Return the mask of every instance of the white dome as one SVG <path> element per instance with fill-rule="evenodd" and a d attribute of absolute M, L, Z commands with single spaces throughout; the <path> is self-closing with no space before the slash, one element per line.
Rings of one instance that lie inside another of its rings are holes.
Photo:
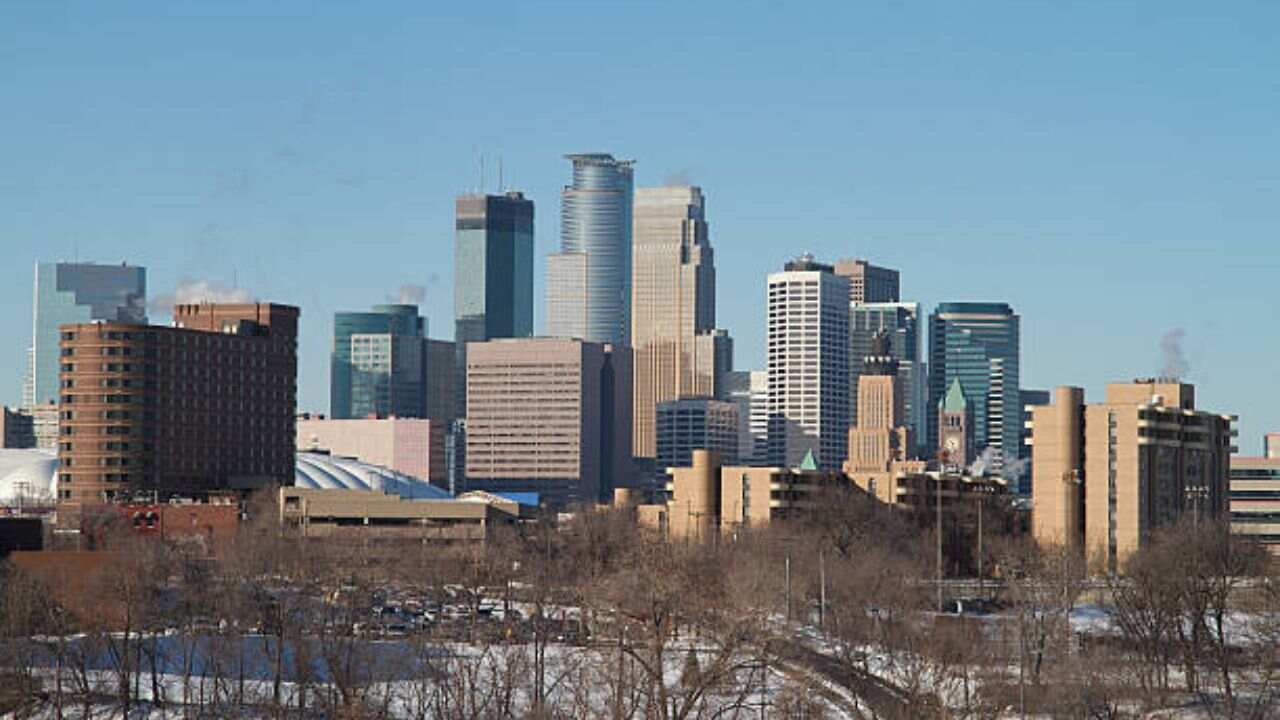
<path fill-rule="evenodd" d="M 56 475 L 58 461 L 55 454 L 41 450 L 23 449 L 0 449 L 0 505 L 52 503 L 56 495 Z"/>
<path fill-rule="evenodd" d="M 296 456 L 295 487 L 314 489 L 336 489 L 375 490 L 397 495 L 406 499 L 447 499 L 451 497 L 449 492 L 417 478 L 374 465 L 343 457 L 338 457 L 320 453 L 298 452 Z"/>

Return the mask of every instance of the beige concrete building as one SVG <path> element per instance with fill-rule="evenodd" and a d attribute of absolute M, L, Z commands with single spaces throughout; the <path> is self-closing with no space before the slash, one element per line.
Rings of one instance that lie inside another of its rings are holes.
<path fill-rule="evenodd" d="M 889 354 L 888 336 L 881 333 L 873 337 L 872 354 L 863 359 L 863 372 L 857 381 L 857 424 L 848 430 L 848 449 L 843 471 L 854 483 L 883 502 L 892 504 L 898 501 L 898 480 L 905 476 L 923 473 L 927 467 L 924 462 L 906 460 L 911 441 L 905 423 L 905 405 L 902 388 L 898 382 L 898 362 Z"/>
<path fill-rule="evenodd" d="M 1083 549 L 1094 571 L 1118 572 L 1130 555 L 1141 547 L 1152 530 L 1171 525 L 1184 517 L 1225 517 L 1228 510 L 1229 459 L 1233 449 L 1232 417 L 1196 410 L 1194 386 L 1173 380 L 1142 380 L 1108 385 L 1105 403 L 1087 404 L 1080 388 L 1058 388 L 1052 405 L 1033 409 L 1031 441 L 1035 447 L 1033 466 L 1033 534 L 1040 543 L 1070 545 Z"/>
<path fill-rule="evenodd" d="M 1256 457 L 1234 456 L 1230 462 L 1230 502 L 1231 528 L 1233 533 L 1260 542 L 1270 553 L 1280 555 L 1280 457 Z"/>
<path fill-rule="evenodd" d="M 294 528 L 304 537 L 345 537 L 357 539 L 389 539 L 444 542 L 476 542 L 485 540 L 493 525 L 517 522 L 519 514 L 513 514 L 509 505 L 464 499 L 432 500 L 408 500 L 373 490 L 348 490 L 284 487 L 279 490 L 279 520 L 283 526 Z"/>
<path fill-rule="evenodd" d="M 469 344 L 467 360 L 466 489 L 477 490 L 539 493 L 545 503 L 561 505 L 573 502 L 592 502 L 612 496 L 614 487 L 631 485 L 631 354 L 629 348 L 558 338 L 514 338 Z"/>
<path fill-rule="evenodd" d="M 688 186 L 637 188 L 634 199 L 632 243 L 631 338 L 635 353 L 633 448 L 636 457 L 652 458 L 656 456 L 655 408 L 662 402 L 688 396 L 715 396 L 720 389 L 720 376 L 730 369 L 725 363 L 731 363 L 731 344 L 725 332 L 711 334 L 715 325 L 715 270 L 705 214 L 705 201 L 700 188 Z"/>
<path fill-rule="evenodd" d="M 771 522 L 811 510 L 816 507 L 815 493 L 823 487 L 847 482 L 841 473 L 819 471 L 812 458 L 801 468 L 726 466 L 715 452 L 700 450 L 694 452 L 691 468 L 672 468 L 667 488 L 670 499 L 664 504 L 639 506 L 636 511 L 641 524 L 661 532 L 672 539 L 702 541 L 752 528 L 765 527 Z"/>
<path fill-rule="evenodd" d="M 328 451 L 331 455 L 352 457 L 363 462 L 381 466 L 447 488 L 448 482 L 445 449 L 446 421 L 399 418 L 332 420 L 334 419 L 300 417 L 297 423 L 297 450 L 302 451 Z"/>

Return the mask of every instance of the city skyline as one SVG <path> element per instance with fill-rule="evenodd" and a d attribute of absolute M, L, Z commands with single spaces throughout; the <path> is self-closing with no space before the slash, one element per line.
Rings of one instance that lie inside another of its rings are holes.
<path fill-rule="evenodd" d="M 1049 388 L 1067 379 L 1097 394 L 1107 381 L 1162 371 L 1161 339 L 1182 328 L 1190 378 L 1211 405 L 1240 413 L 1242 452 L 1258 452 L 1261 434 L 1280 425 L 1280 407 L 1252 388 L 1280 380 L 1268 359 L 1276 342 L 1265 334 L 1270 270 L 1280 261 L 1270 200 L 1276 100 L 1266 73 L 1276 49 L 1253 34 L 1274 20 L 1272 9 L 1214 18 L 1212 10 L 1165 7 L 1157 18 L 1133 8 L 1059 10 L 997 6 L 968 14 L 943 8 L 901 16 L 848 8 L 788 16 L 752 8 L 704 46 L 684 45 L 715 20 L 713 11 L 694 10 L 685 31 L 654 34 L 655 44 L 617 42 L 621 30 L 577 35 L 582 46 L 547 55 L 548 40 L 502 31 L 509 50 L 491 56 L 434 55 L 430 38 L 470 21 L 468 8 L 397 25 L 384 15 L 303 19 L 299 38 L 279 48 L 273 20 L 237 39 L 238 54 L 216 53 L 194 17 L 134 16 L 126 9 L 54 17 L 37 9 L 6 8 L 1 32 L 19 59 L 2 70 L 16 101 L 58 121 L 43 127 L 17 116 L 5 148 L 13 174 L 0 198 L 0 230 L 9 253 L 0 335 L 26 340 L 30 329 L 30 270 L 36 260 L 85 259 L 146 265 L 153 294 L 170 293 L 183 279 L 304 307 L 299 399 L 306 410 L 326 408 L 332 312 L 381 302 L 406 284 L 427 288 L 423 311 L 449 337 L 452 198 L 478 177 L 476 158 L 489 158 L 489 191 L 496 191 L 496 156 L 504 155 L 506 183 L 550 209 L 563 182 L 562 152 L 599 148 L 637 159 L 637 186 L 682 174 L 715 196 L 721 324 L 735 336 L 739 368 L 763 368 L 763 286 L 766 273 L 800 251 L 828 258 L 855 256 L 903 271 L 903 298 L 930 312 L 941 299 L 1008 301 L 1024 318 L 1022 384 Z M 438 117 L 439 96 L 474 97 L 488 77 L 539 118 L 532 128 L 510 128 L 470 112 Z M 631 35 L 658 27 L 659 16 L 604 7 L 577 21 L 554 9 L 520 9 L 522 27 L 579 29 L 609 18 Z M 576 99 L 561 73 L 607 46 L 613 51 L 581 79 L 618 75 L 598 105 Z M 4 402 L 18 404 L 23 341 L 0 357 Z M 536 285 L 560 230 L 555 212 L 537 218 Z M 173 45 L 191 49 L 176 72 L 145 60 Z M 140 24 L 153 30 L 135 47 L 116 47 L 114 31 Z M 507 72 L 512 52 L 538 57 L 528 74 Z M 1173 281 L 1194 269 L 1203 286 L 1190 298 Z M 837 46 L 821 41 L 825 24 L 858 39 Z M 678 113 L 694 98 L 730 113 Z M 79 73 L 106 55 L 115 59 L 89 82 Z M 1063 31 L 1091 41 L 1075 48 L 1048 41 Z M 1219 353 L 1242 337 L 1257 345 L 1255 353 Z M 642 84 L 631 64 L 662 57 Z M 751 139 L 768 138 L 770 153 L 743 152 Z M 277 70 L 265 76 L 239 72 L 266 60 Z M 350 40 L 352 26 L 370 31 L 377 44 Z M 337 47 L 314 67 L 316 41 Z M 807 228 L 795 234 L 793 210 L 802 206 Z M 223 8 L 216 24 L 251 9 Z M 699 82 L 673 84 L 692 66 Z M 808 104 L 816 113 L 769 112 Z M 797 81 L 807 67 L 828 68 Z"/>

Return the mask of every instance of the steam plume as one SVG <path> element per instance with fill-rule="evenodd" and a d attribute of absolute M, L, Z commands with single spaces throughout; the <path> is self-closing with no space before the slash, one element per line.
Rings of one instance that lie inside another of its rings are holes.
<path fill-rule="evenodd" d="M 1160 340 L 1160 349 L 1163 360 L 1162 377 L 1181 378 L 1186 376 L 1190 369 L 1190 365 L 1185 356 L 1182 346 L 1182 342 L 1186 334 L 1184 329 L 1179 327 L 1166 332 Z"/>
<path fill-rule="evenodd" d="M 253 294 L 246 288 L 232 288 L 215 281 L 202 279 L 182 278 L 172 292 L 159 294 L 149 299 L 148 304 L 149 313 L 163 315 L 169 313 L 175 304 L 218 303 L 244 303 L 253 302 Z"/>

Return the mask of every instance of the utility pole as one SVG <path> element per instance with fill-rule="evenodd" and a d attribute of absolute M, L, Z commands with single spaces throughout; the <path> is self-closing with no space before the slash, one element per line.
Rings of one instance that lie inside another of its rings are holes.
<path fill-rule="evenodd" d="M 791 575 L 790 568 L 791 562 L 789 554 L 785 557 L 784 564 L 785 592 L 786 618 L 789 625 L 791 621 Z"/>
<path fill-rule="evenodd" d="M 819 626 L 820 630 L 825 630 L 826 601 L 825 572 L 824 552 L 820 549 L 818 557 L 819 563 L 820 587 L 819 610 Z"/>
<path fill-rule="evenodd" d="M 936 612 L 942 612 L 943 598 L 943 587 L 942 583 L 943 575 L 943 553 L 942 538 L 943 526 L 942 503 L 942 474 L 940 473 L 934 485 L 936 513 L 936 526 L 935 530 L 937 539 L 936 556 Z"/>
<path fill-rule="evenodd" d="M 977 566 L 978 578 L 979 596 L 985 600 L 983 563 L 984 559 L 983 552 L 983 510 L 985 503 L 985 494 L 982 492 L 984 488 L 979 488 L 979 493 L 977 494 L 978 506 L 978 536 L 977 540 L 978 548 Z"/>

